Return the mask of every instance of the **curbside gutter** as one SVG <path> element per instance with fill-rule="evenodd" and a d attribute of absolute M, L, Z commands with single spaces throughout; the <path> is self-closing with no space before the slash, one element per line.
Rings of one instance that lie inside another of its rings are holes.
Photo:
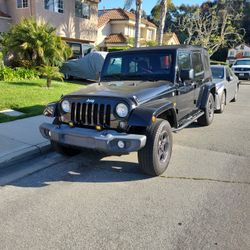
<path fill-rule="evenodd" d="M 51 151 L 51 147 L 50 142 L 44 142 L 33 146 L 34 145 L 30 146 L 14 151 L 13 151 L 5 155 L 0 158 L 0 169 L 3 168 L 5 168 L 14 165 L 23 161 L 29 160 L 35 157 L 37 157 L 47 153 L 50 151 Z"/>

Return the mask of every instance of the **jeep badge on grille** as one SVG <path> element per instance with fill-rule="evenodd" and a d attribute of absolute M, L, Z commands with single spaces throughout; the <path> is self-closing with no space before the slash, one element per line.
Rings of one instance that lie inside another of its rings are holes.
<path fill-rule="evenodd" d="M 90 103 L 94 103 L 96 101 L 93 99 L 87 99 L 87 101 L 85 102 Z"/>

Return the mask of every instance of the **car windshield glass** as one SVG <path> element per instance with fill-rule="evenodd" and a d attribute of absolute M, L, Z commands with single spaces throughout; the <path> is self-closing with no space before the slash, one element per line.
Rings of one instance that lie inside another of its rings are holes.
<path fill-rule="evenodd" d="M 235 65 L 249 65 L 250 67 L 250 60 L 239 60 L 235 62 Z"/>
<path fill-rule="evenodd" d="M 224 68 L 220 67 L 211 67 L 212 73 L 213 78 L 216 79 L 223 79 L 224 77 Z"/>
<path fill-rule="evenodd" d="M 160 80 L 165 80 L 172 81 L 173 79 L 175 66 L 173 51 L 138 51 L 140 52 L 126 53 L 118 53 L 110 54 L 105 62 L 102 72 L 101 79 L 102 81 L 123 80 L 149 80 L 153 81 Z"/>

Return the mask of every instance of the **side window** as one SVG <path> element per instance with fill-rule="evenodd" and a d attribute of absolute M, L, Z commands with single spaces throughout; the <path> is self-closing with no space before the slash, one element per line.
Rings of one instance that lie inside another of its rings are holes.
<path fill-rule="evenodd" d="M 191 69 L 191 65 L 190 54 L 189 52 L 179 52 L 178 55 L 178 64 L 179 70 L 185 69 L 189 70 L 187 69 Z"/>
<path fill-rule="evenodd" d="M 193 52 L 192 56 L 192 60 L 195 76 L 197 78 L 202 78 L 204 74 L 204 69 L 201 57 L 201 53 L 199 52 Z"/>

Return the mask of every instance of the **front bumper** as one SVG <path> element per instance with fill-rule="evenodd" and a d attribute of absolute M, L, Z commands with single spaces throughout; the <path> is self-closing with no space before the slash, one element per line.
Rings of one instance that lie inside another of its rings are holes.
<path fill-rule="evenodd" d="M 42 123 L 39 128 L 42 135 L 47 139 L 61 143 L 67 145 L 82 148 L 86 148 L 96 150 L 113 154 L 127 154 L 134 151 L 137 151 L 145 146 L 146 142 L 146 136 L 144 135 L 133 134 L 119 133 L 115 131 L 111 130 L 97 131 L 93 129 L 79 128 L 71 128 L 67 125 L 57 125 L 46 123 Z M 118 141 L 122 141 L 125 145 L 123 149 L 118 146 Z"/>
<path fill-rule="evenodd" d="M 240 71 L 234 70 L 235 75 L 240 79 L 250 79 L 250 70 L 248 71 Z"/>

